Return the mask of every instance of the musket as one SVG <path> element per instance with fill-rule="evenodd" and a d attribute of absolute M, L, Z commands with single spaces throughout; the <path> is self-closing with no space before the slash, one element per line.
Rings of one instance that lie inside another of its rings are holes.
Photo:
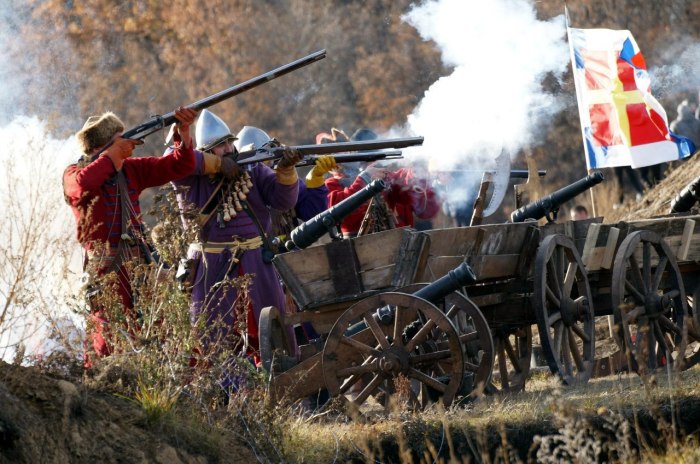
<path fill-rule="evenodd" d="M 323 49 L 267 72 L 241 83 L 228 88 L 224 90 L 188 105 L 185 107 L 198 111 L 210 107 L 220 102 L 247 91 L 272 80 L 325 58 L 327 50 Z M 163 115 L 157 115 L 153 116 L 147 121 L 124 132 L 122 136 L 125 138 L 138 139 L 143 139 L 149 135 L 162 129 L 176 122 L 175 113 L 173 111 Z"/>
<path fill-rule="evenodd" d="M 527 219 L 531 219 L 538 220 L 546 216 L 548 222 L 552 222 L 556 217 L 559 209 L 562 204 L 572 199 L 576 196 L 604 180 L 604 175 L 600 172 L 594 172 L 594 173 L 554 192 L 545 197 L 530 203 L 518 209 L 511 214 L 512 223 L 523 222 Z"/>
<path fill-rule="evenodd" d="M 294 149 L 304 156 L 315 155 L 321 155 L 351 152 L 368 152 L 391 148 L 396 149 L 404 148 L 412 146 L 421 145 L 424 140 L 423 136 L 406 138 L 331 143 L 293 146 L 266 146 L 250 150 L 241 151 L 238 156 L 237 164 L 241 165 L 246 164 L 275 160 L 282 158 L 284 151 L 290 149 Z M 355 153 L 353 158 L 347 158 L 341 162 L 372 160 L 370 158 L 363 158 L 361 153 Z"/>
<path fill-rule="evenodd" d="M 497 171 L 491 170 L 475 170 L 453 169 L 440 169 L 435 172 L 445 172 L 452 173 L 450 172 L 467 173 L 494 173 Z M 526 169 L 515 169 L 510 171 L 510 178 L 515 179 L 527 179 L 529 175 L 529 171 Z M 547 174 L 547 170 L 537 170 L 538 177 L 543 177 Z"/>
<path fill-rule="evenodd" d="M 401 150 L 376 150 L 374 151 L 352 153 L 342 153 L 334 155 L 333 157 L 337 163 L 364 162 L 371 162 L 381 160 L 394 160 L 403 158 Z M 299 163 L 297 163 L 296 167 L 302 167 L 315 165 L 320 156 L 312 155 L 306 157 Z"/>

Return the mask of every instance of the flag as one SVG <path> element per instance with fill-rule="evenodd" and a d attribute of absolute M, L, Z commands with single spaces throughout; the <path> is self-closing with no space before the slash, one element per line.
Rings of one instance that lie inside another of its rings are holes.
<path fill-rule="evenodd" d="M 670 132 L 665 111 L 651 93 L 650 79 L 644 59 L 631 33 L 627 30 L 587 29 L 568 28 L 572 65 L 588 170 L 599 168 L 628 165 L 637 168 L 685 158 L 693 154 L 695 147 L 689 139 Z"/>

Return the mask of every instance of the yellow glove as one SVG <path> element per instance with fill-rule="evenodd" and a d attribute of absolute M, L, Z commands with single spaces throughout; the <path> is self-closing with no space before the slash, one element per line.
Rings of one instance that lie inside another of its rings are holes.
<path fill-rule="evenodd" d="M 324 175 L 336 167 L 336 161 L 332 156 L 324 155 L 316 159 L 314 168 L 306 175 L 305 182 L 307 188 L 317 188 L 324 184 Z"/>

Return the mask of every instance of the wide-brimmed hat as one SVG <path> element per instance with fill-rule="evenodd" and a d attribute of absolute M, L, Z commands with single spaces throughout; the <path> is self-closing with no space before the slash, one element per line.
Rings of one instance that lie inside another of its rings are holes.
<path fill-rule="evenodd" d="M 86 121 L 82 128 L 76 134 L 76 138 L 79 146 L 83 153 L 88 154 L 94 149 L 101 147 L 110 142 L 116 133 L 124 131 L 124 124 L 113 112 L 106 112 L 98 116 L 90 116 Z"/>

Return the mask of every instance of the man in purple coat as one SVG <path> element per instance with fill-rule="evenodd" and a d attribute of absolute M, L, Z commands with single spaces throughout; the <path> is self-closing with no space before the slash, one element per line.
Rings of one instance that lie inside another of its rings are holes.
<path fill-rule="evenodd" d="M 200 241 L 191 245 L 187 257 L 197 264 L 189 271 L 194 273 L 191 308 L 193 321 L 202 334 L 202 348 L 204 354 L 226 350 L 238 353 L 242 351 L 241 341 L 246 342 L 245 351 L 259 363 L 258 322 L 262 307 L 270 306 L 284 309 L 285 299 L 280 282 L 268 258 L 264 239 L 271 229 L 270 207 L 281 210 L 293 208 L 297 200 L 299 186 L 295 165 L 300 158 L 297 152 L 287 150 L 275 170 L 261 163 L 239 167 L 235 161 L 238 154 L 233 145 L 235 137 L 222 119 L 207 110 L 203 110 L 196 124 L 195 171 L 193 175 L 175 182 L 181 206 L 194 205 L 199 211 Z M 232 283 L 232 279 L 246 274 L 253 276 L 246 295 L 242 295 Z M 240 329 L 243 316 L 247 321 L 245 333 Z"/>

